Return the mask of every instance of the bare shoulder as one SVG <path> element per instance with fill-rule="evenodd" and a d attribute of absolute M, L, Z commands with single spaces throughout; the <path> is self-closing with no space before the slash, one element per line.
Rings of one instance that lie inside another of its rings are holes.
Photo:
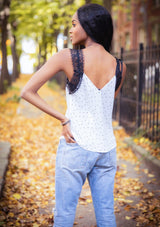
<path fill-rule="evenodd" d="M 63 49 L 56 54 L 58 54 L 64 57 L 68 57 L 68 56 L 70 53 L 70 49 L 69 48 L 65 48 Z"/>
<path fill-rule="evenodd" d="M 57 57 L 63 59 L 61 60 L 65 60 L 69 59 L 70 53 L 70 49 L 69 48 L 65 48 L 61 50 L 55 54 Z M 64 63 L 64 62 L 63 61 L 63 63 Z"/>
<path fill-rule="evenodd" d="M 70 50 L 69 48 L 65 48 L 63 49 L 57 53 L 56 52 L 57 57 L 61 63 L 61 70 L 64 70 L 64 72 L 68 64 L 70 64 L 71 61 Z"/>

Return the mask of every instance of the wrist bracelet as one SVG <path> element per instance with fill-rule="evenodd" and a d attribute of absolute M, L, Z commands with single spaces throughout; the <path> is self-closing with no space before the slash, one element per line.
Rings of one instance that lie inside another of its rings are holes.
<path fill-rule="evenodd" d="M 65 122 L 60 124 L 63 126 L 69 123 L 70 121 L 70 119 Z"/>

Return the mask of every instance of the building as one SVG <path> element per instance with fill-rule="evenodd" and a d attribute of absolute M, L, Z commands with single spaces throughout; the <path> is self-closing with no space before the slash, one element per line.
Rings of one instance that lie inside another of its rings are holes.
<path fill-rule="evenodd" d="M 154 44 L 160 44 L 160 0 L 120 0 L 120 3 L 114 6 L 112 10 L 113 21 L 114 25 L 114 34 L 113 41 L 114 43 L 113 47 L 113 51 L 116 52 L 120 50 L 120 47 L 124 47 L 125 50 L 137 49 L 139 45 L 140 42 L 144 44 L 144 46 L 146 46 Z"/>

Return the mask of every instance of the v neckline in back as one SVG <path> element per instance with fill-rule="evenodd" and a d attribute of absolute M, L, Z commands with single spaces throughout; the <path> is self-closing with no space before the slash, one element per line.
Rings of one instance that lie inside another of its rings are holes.
<path fill-rule="evenodd" d="M 110 83 L 116 76 L 115 74 L 101 89 L 97 88 L 97 87 L 85 73 L 82 74 L 85 75 L 85 76 L 92 85 L 96 90 L 101 91 L 106 87 L 109 85 L 107 84 L 111 84 Z"/>

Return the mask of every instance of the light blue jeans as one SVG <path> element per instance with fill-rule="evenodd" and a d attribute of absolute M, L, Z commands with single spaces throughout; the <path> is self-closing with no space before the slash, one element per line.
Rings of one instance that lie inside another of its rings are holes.
<path fill-rule="evenodd" d="M 55 185 L 55 198 L 56 202 L 54 214 L 54 227 L 72 227 L 74 223 L 76 209 L 81 190 L 86 178 L 88 178 L 89 183 L 91 190 L 96 219 L 98 227 L 116 227 L 116 222 L 114 212 L 114 198 L 113 196 L 114 180 L 117 167 L 116 158 L 116 148 L 113 149 L 106 153 L 93 152 L 86 150 L 81 147 L 76 143 L 66 143 L 66 139 L 61 138 L 58 146 L 56 160 Z"/>

